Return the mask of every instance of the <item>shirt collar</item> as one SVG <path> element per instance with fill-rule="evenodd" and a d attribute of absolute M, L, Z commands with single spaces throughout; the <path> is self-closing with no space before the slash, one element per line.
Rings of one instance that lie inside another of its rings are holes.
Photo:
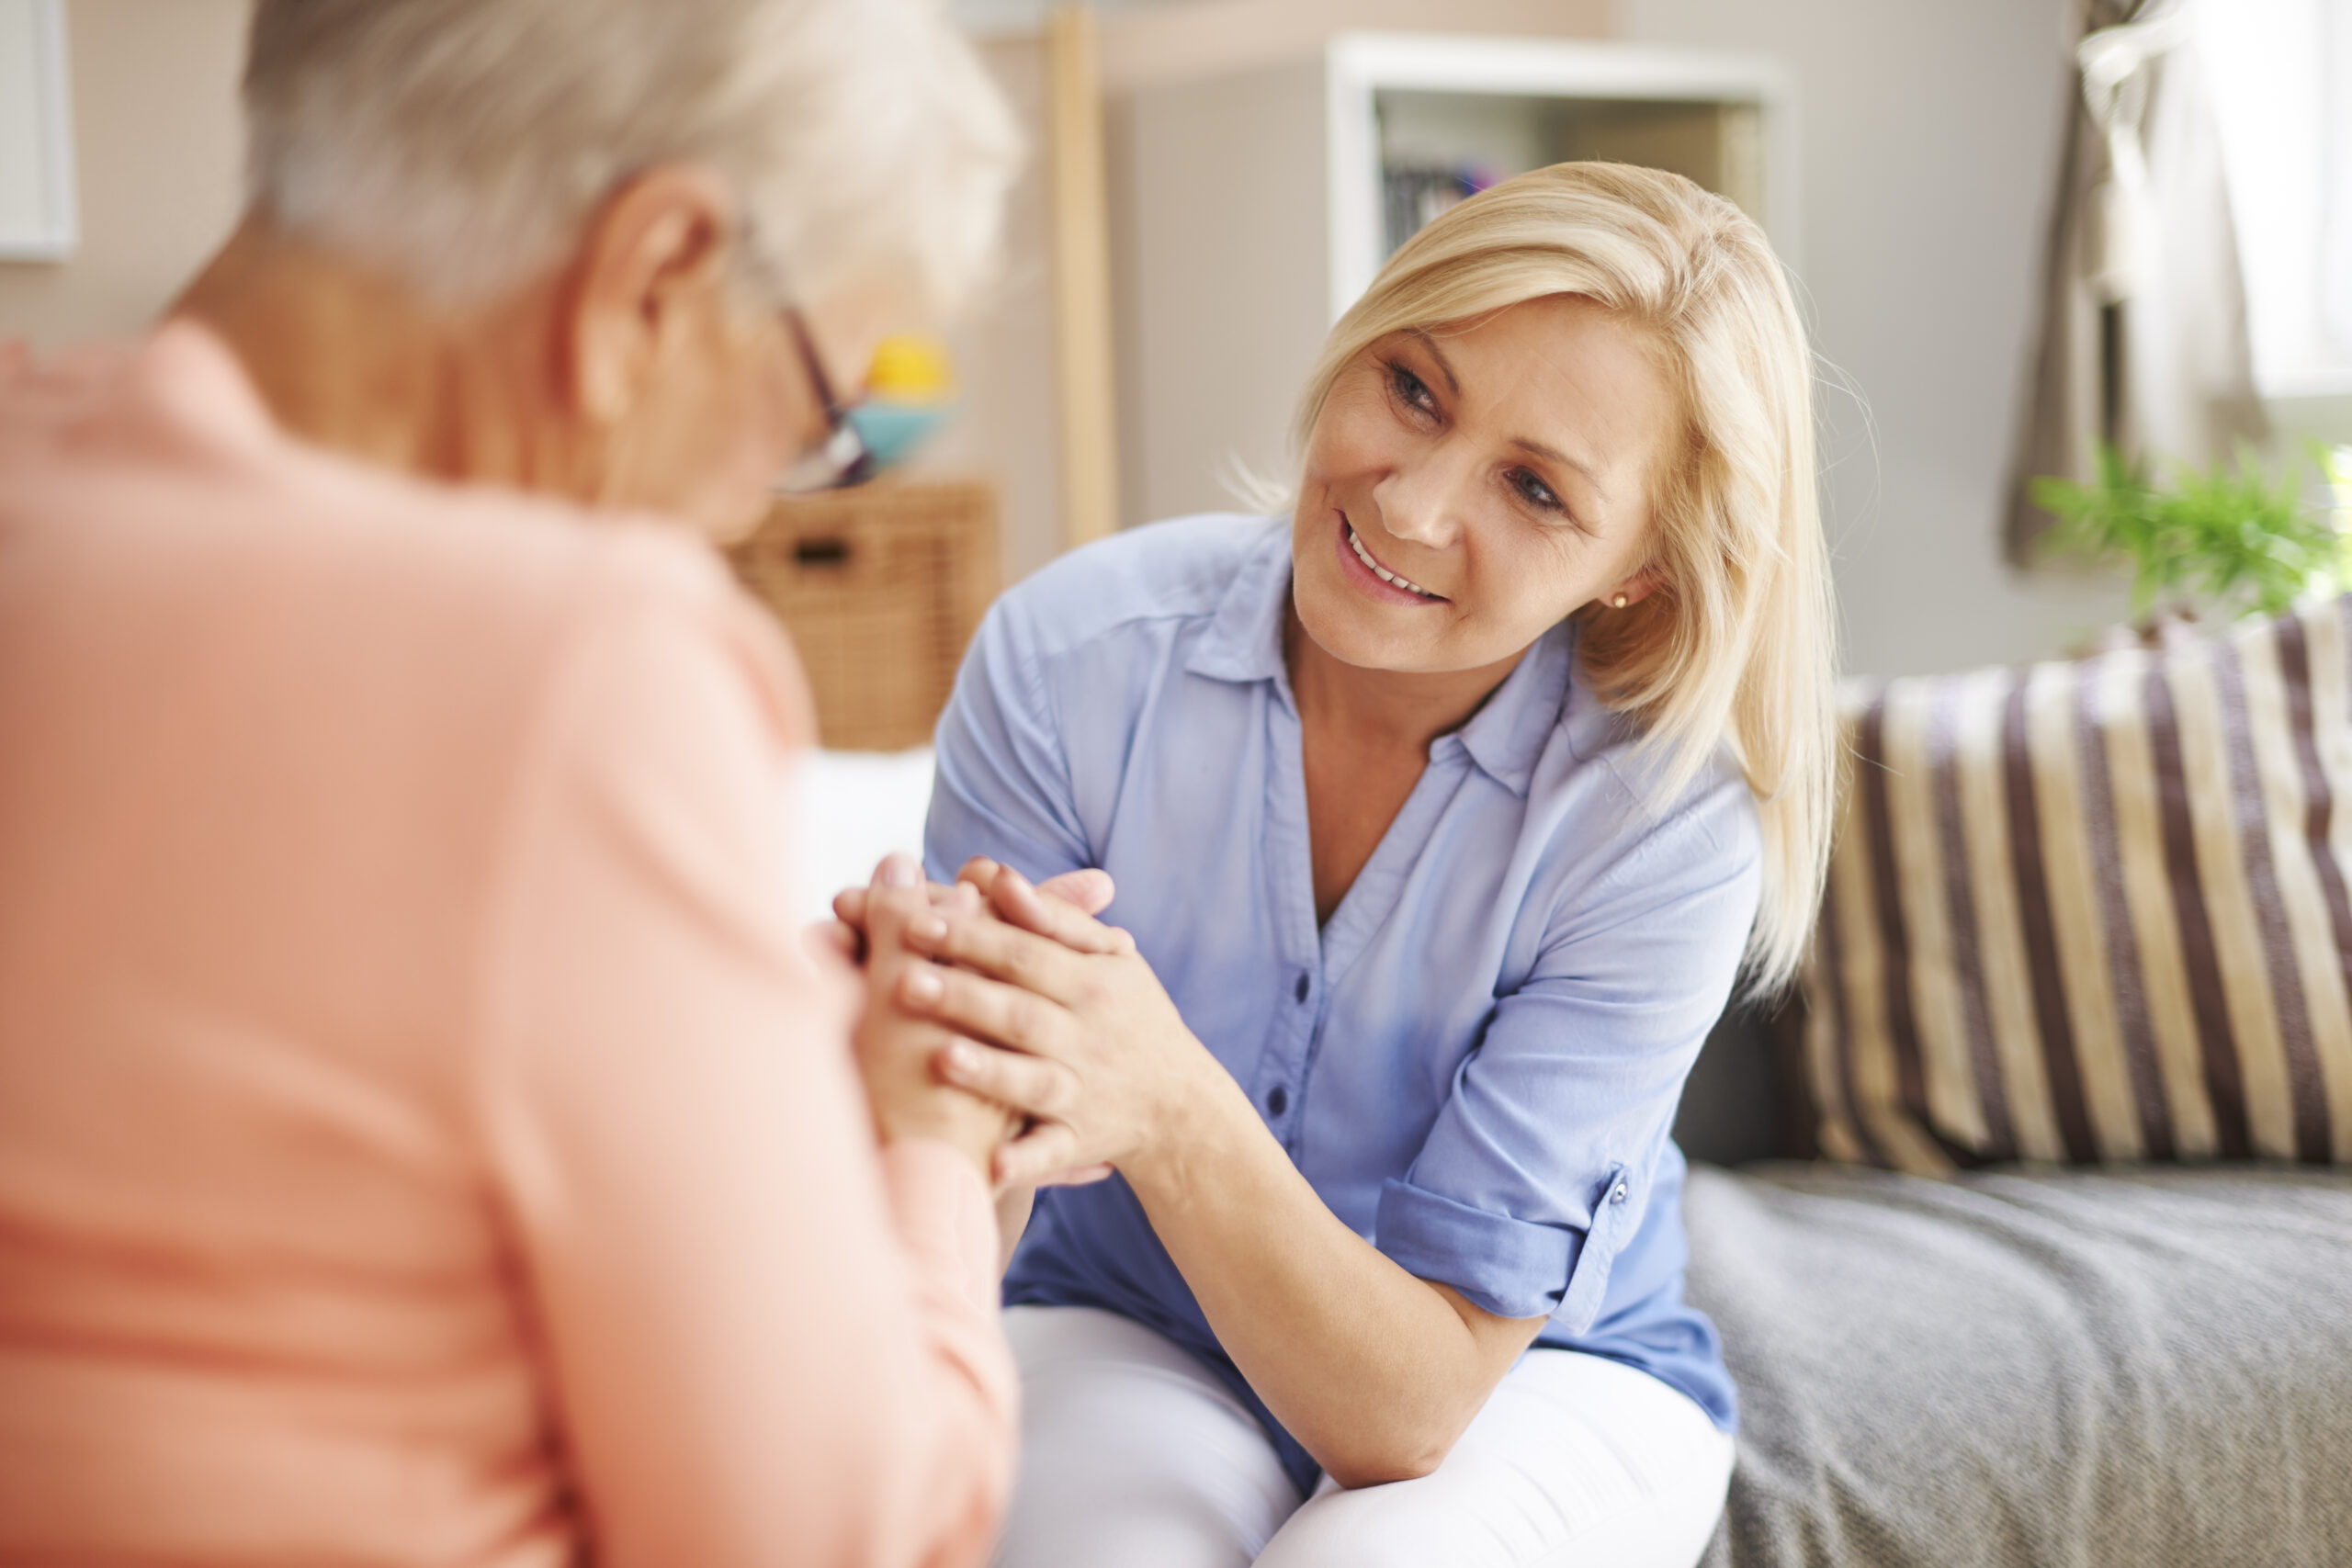
<path fill-rule="evenodd" d="M 1564 619 L 1540 637 L 1498 689 L 1455 735 L 1476 764 L 1515 795 L 1524 798 L 1544 745 L 1561 721 L 1571 685 L 1577 634 L 1577 623 Z"/>
<path fill-rule="evenodd" d="M 1242 682 L 1282 678 L 1283 637 L 1290 586 L 1290 528 L 1271 523 L 1264 536 L 1248 552 L 1186 665 L 1188 671 L 1214 679 Z"/>
<path fill-rule="evenodd" d="M 1515 795 L 1524 797 L 1545 741 L 1561 721 L 1571 683 L 1577 627 L 1564 620 L 1537 639 L 1516 667 L 1463 728 L 1437 743 L 1458 742 L 1476 765 Z M 1291 581 L 1289 528 L 1271 525 L 1264 538 L 1249 551 L 1187 662 L 1188 672 L 1238 683 L 1271 680 L 1286 686 L 1283 649 Z"/>

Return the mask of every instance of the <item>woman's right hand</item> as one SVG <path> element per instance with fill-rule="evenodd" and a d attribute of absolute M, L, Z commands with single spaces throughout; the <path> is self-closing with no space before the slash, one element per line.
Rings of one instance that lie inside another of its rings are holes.
<path fill-rule="evenodd" d="M 985 900 L 1006 892 L 1001 915 L 1029 932 L 1058 942 L 1075 952 L 1092 953 L 1133 953 L 1133 937 L 1125 930 L 1102 925 L 1097 919 L 1114 899 L 1115 886 L 1107 872 L 1091 867 L 1059 874 L 1032 886 L 1016 874 L 1002 891 L 996 885 L 1004 866 L 986 856 L 968 859 L 957 873 L 957 889 L 975 889 Z M 1077 1133 L 1065 1122 L 1023 1116 L 1018 1133 L 996 1152 L 994 1170 L 999 1186 L 1001 1218 L 1018 1211 L 1020 1224 L 1005 1223 L 1007 1258 L 1025 1223 L 1038 1187 L 1087 1185 L 1109 1179 L 1114 1168 L 1104 1162 L 1080 1163 Z M 934 887 L 932 910 L 971 908 L 967 901 L 942 897 Z M 950 1076 L 951 1053 L 944 1053 L 938 1065 L 943 1076 Z"/>
<path fill-rule="evenodd" d="M 939 962 L 906 969 L 898 998 L 909 1010 L 935 1018 L 963 1037 L 942 1054 L 944 1077 L 1034 1116 L 1037 1128 L 1001 1153 L 995 1168 L 1000 1181 L 1038 1180 L 1042 1133 L 1060 1135 L 1049 1155 L 1056 1165 L 1109 1163 L 1135 1180 L 1145 1164 L 1158 1168 L 1191 1142 L 1185 1132 L 1238 1116 L 1261 1125 L 1230 1076 L 1191 1031 L 1129 934 L 1042 897 L 1018 874 L 1006 867 L 993 879 L 985 908 L 944 905 L 920 912 L 906 931 L 911 946 Z"/>

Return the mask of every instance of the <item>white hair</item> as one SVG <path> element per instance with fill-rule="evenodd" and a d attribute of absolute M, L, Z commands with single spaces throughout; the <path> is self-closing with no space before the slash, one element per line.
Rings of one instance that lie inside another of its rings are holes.
<path fill-rule="evenodd" d="M 496 293 L 561 259 L 595 208 L 633 174 L 666 162 L 697 163 L 729 180 L 743 206 L 759 265 L 804 299 L 876 273 L 902 279 L 944 308 L 973 288 L 994 257 L 1001 198 L 1020 157 L 1020 139 L 1003 102 L 935 0 L 257 0 L 243 88 L 248 131 L 248 199 L 277 226 L 393 271 L 438 299 L 467 301 Z"/>

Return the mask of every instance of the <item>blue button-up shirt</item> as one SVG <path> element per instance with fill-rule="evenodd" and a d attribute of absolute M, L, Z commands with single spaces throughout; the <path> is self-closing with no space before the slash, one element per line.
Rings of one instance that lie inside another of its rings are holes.
<path fill-rule="evenodd" d="M 1504 1317 L 1551 1316 L 1536 1342 L 1602 1355 L 1647 1371 L 1689 1394 L 1728 1431 L 1736 1405 L 1713 1325 L 1683 1301 L 1682 1159 L 1668 1135 L 1683 1081 L 1732 985 L 1758 899 L 1760 847 L 1752 796 L 1723 759 L 1672 799 L 1656 799 L 1656 761 L 1575 676 L 1573 626 L 1546 633 L 1464 727 L 1434 741 L 1423 774 L 1343 901 L 1317 929 L 1299 727 L 1282 650 L 1291 575 L 1287 524 L 1219 515 L 1138 528 L 1065 557 L 1002 597 L 985 619 L 942 723 L 926 855 L 934 878 L 983 853 L 1039 877 L 1099 865 L 1116 880 L 1112 919 L 1129 930 L 1193 1032 L 1247 1090 L 1269 1129 L 1335 1214 L 1401 1267 Z M 1265 1423 L 1303 1489 L 1317 1469 L 1232 1367 L 1130 1189 L 1116 1179 L 1044 1191 L 1006 1280 L 1007 1303 L 1095 1305 L 1147 1325 L 1200 1356 Z"/>

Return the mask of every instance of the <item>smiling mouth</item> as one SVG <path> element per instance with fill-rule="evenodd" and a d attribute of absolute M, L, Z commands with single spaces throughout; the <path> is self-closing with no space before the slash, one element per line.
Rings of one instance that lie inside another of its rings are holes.
<path fill-rule="evenodd" d="M 1371 553 L 1351 525 L 1343 520 L 1348 543 L 1359 560 L 1384 581 L 1427 600 L 1441 603 L 1446 602 L 1445 598 L 1413 582 L 1382 565 Z"/>

